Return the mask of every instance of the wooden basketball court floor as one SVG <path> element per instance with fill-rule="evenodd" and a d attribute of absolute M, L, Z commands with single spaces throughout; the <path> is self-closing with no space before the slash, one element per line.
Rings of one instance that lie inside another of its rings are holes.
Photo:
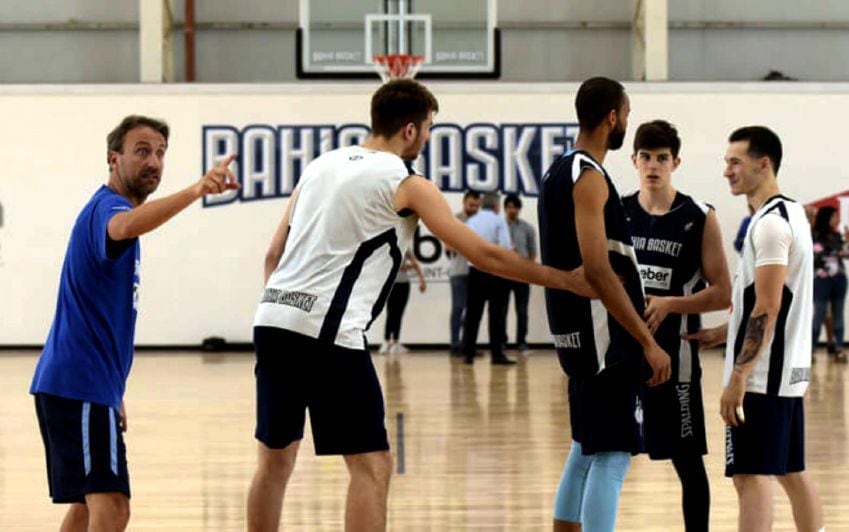
<path fill-rule="evenodd" d="M 550 530 L 552 501 L 569 443 L 564 377 L 551 351 L 538 351 L 514 367 L 492 367 L 482 358 L 471 368 L 438 352 L 373 357 L 387 397 L 387 427 L 397 462 L 403 444 L 403 473 L 393 476 L 389 506 L 389 530 Z M 244 530 L 244 499 L 255 463 L 252 355 L 244 353 L 205 355 L 193 352 L 141 353 L 136 358 L 126 397 L 129 430 L 126 437 L 133 495 L 130 530 Z M 42 449 L 31 397 L 27 392 L 37 352 L 0 352 L 0 531 L 56 530 L 65 508 L 48 502 Z M 806 403 L 808 467 L 821 492 L 828 531 L 849 530 L 849 441 L 847 434 L 847 366 L 832 364 L 819 354 Z M 347 475 L 341 458 L 315 458 L 308 431 L 284 505 L 284 530 L 342 530 Z M 622 493 L 617 530 L 632 531 L 682 530 L 679 483 L 670 464 L 638 458 L 633 461 Z M 706 457 L 712 490 L 712 531 L 736 529 L 736 500 L 731 482 L 723 477 L 723 429 L 717 410 L 721 384 L 721 355 L 711 351 L 703 356 L 705 398 L 710 454 Z M 789 506 L 776 485 L 776 530 L 793 530 Z M 403 443 L 398 441 L 398 413 L 403 415 Z"/>

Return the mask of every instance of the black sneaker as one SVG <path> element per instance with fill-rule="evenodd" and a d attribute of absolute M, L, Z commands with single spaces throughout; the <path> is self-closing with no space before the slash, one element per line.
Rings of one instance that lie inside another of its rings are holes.
<path fill-rule="evenodd" d="M 491 361 L 493 365 L 513 365 L 517 364 L 517 362 L 505 356 L 498 357 L 493 357 Z"/>

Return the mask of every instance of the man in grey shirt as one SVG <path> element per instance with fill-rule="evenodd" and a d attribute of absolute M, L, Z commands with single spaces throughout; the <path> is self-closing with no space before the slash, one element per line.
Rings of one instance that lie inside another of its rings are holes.
<path fill-rule="evenodd" d="M 466 305 L 469 265 L 467 260 L 453 250 L 445 248 L 450 261 L 448 268 L 451 290 L 450 338 L 451 356 L 462 356 L 462 344 L 461 331 Z M 481 202 L 479 193 L 468 189 L 464 194 L 463 199 L 462 210 L 455 214 L 456 218 L 465 223 L 468 219 L 479 211 Z"/>
<path fill-rule="evenodd" d="M 507 222 L 514 251 L 523 257 L 535 261 L 537 256 L 536 232 L 532 225 L 519 218 L 522 206 L 521 198 L 514 194 L 509 194 L 504 201 L 505 218 Z M 511 280 L 506 280 L 506 297 L 504 309 L 506 322 L 506 313 L 509 307 L 510 296 L 511 292 L 515 298 L 515 309 L 517 321 L 516 332 L 516 340 L 517 348 L 523 355 L 530 352 L 526 339 L 528 326 L 528 308 L 530 287 L 527 283 Z"/>
<path fill-rule="evenodd" d="M 503 347 L 506 333 L 506 279 L 487 273 L 470 265 L 469 270 L 465 318 L 463 328 L 463 348 L 464 362 L 471 365 L 474 361 L 477 337 L 484 308 L 488 308 L 488 330 L 492 364 L 501 365 L 516 364 L 505 356 Z M 500 203 L 498 193 L 487 193 L 482 197 L 481 210 L 467 221 L 466 225 L 481 237 L 489 242 L 508 249 L 513 249 L 509 231 L 505 219 L 498 214 Z"/>

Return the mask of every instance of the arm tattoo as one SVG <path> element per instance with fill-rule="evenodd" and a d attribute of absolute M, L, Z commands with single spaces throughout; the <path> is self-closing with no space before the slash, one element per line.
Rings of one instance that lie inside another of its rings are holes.
<path fill-rule="evenodd" d="M 764 340 L 765 330 L 768 317 L 766 313 L 758 316 L 751 316 L 747 323 L 742 350 L 738 355 L 735 362 L 737 366 L 745 365 L 756 359 Z"/>

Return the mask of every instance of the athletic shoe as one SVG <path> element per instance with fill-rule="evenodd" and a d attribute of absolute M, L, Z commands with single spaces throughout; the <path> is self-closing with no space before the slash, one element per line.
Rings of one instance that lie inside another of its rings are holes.
<path fill-rule="evenodd" d="M 392 347 L 392 353 L 408 353 L 409 349 L 405 346 L 399 343 L 395 343 Z"/>

